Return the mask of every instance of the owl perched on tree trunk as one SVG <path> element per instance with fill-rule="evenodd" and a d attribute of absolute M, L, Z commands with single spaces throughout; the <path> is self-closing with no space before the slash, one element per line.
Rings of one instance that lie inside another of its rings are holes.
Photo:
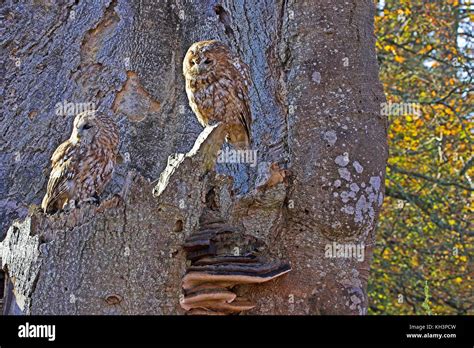
<path fill-rule="evenodd" d="M 186 82 L 186 90 L 190 105 L 202 126 L 206 127 L 212 121 L 221 122 L 226 124 L 227 140 L 238 149 L 249 148 L 251 143 L 251 124 L 252 120 L 249 99 L 250 76 L 248 66 L 224 44 L 214 40 L 195 42 L 187 51 L 183 64 L 183 72 Z"/>
<path fill-rule="evenodd" d="M 75 116 L 72 133 L 69 139 L 62 143 L 52 155 L 52 169 L 47 187 L 47 192 L 42 202 L 42 208 L 45 213 L 53 213 L 72 205 L 87 201 L 96 201 L 111 178 L 118 154 L 119 134 L 118 128 L 112 119 L 106 115 L 93 111 L 88 111 Z"/>

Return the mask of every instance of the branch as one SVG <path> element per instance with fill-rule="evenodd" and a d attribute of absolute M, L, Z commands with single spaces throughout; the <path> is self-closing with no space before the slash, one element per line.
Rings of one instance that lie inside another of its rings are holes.
<path fill-rule="evenodd" d="M 472 157 L 466 162 L 464 166 L 459 173 L 459 176 L 464 176 L 469 169 L 473 166 L 474 162 L 474 156 L 470 156 Z"/>
<path fill-rule="evenodd" d="M 435 178 L 427 175 L 409 171 L 406 170 L 394 165 L 388 165 L 389 168 L 395 172 L 406 175 L 426 180 L 437 184 L 441 186 L 455 186 L 462 189 L 470 191 L 474 191 L 474 187 L 469 187 L 464 185 L 457 182 L 447 181 L 440 179 Z"/>
<path fill-rule="evenodd" d="M 405 192 L 399 185 L 397 185 L 399 190 L 395 190 L 392 188 L 387 186 L 385 190 L 385 195 L 390 197 L 407 201 L 415 205 L 427 215 L 434 224 L 440 228 L 452 231 L 456 231 L 462 235 L 472 236 L 474 235 L 474 231 L 466 231 L 457 226 L 450 225 L 437 217 L 435 213 L 431 212 L 429 208 L 429 204 L 418 196 L 410 193 Z"/>

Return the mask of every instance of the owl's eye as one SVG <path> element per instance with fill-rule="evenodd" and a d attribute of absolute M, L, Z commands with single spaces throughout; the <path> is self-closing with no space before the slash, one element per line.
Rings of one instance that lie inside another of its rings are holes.
<path fill-rule="evenodd" d="M 94 126 L 90 124 L 85 124 L 83 127 L 83 129 L 87 129 L 86 130 L 91 128 Z"/>
<path fill-rule="evenodd" d="M 206 58 L 206 61 L 205 59 L 204 64 L 208 65 L 212 63 L 212 60 L 208 58 Z"/>

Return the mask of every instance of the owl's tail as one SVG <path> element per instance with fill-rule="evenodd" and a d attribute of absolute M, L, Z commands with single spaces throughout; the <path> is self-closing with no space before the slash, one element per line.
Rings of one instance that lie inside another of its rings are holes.
<path fill-rule="evenodd" d="M 249 132 L 247 128 L 240 124 L 232 124 L 227 127 L 227 136 L 226 140 L 238 150 L 247 150 L 251 149 L 251 138 Z"/>
<path fill-rule="evenodd" d="M 50 214 L 54 213 L 57 210 L 54 204 L 53 204 L 54 202 L 50 199 L 51 197 L 47 194 L 46 194 L 43 199 L 42 202 L 41 207 L 45 214 Z"/>

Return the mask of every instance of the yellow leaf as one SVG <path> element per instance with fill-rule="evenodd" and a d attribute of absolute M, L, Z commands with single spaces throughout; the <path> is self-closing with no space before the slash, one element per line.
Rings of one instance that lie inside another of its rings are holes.
<path fill-rule="evenodd" d="M 428 45 L 419 51 L 419 54 L 422 54 L 426 53 L 432 49 L 432 46 L 428 44 Z"/>
<path fill-rule="evenodd" d="M 394 59 L 395 59 L 395 61 L 399 63 L 403 63 L 405 60 L 405 58 L 401 56 L 396 55 Z"/>

